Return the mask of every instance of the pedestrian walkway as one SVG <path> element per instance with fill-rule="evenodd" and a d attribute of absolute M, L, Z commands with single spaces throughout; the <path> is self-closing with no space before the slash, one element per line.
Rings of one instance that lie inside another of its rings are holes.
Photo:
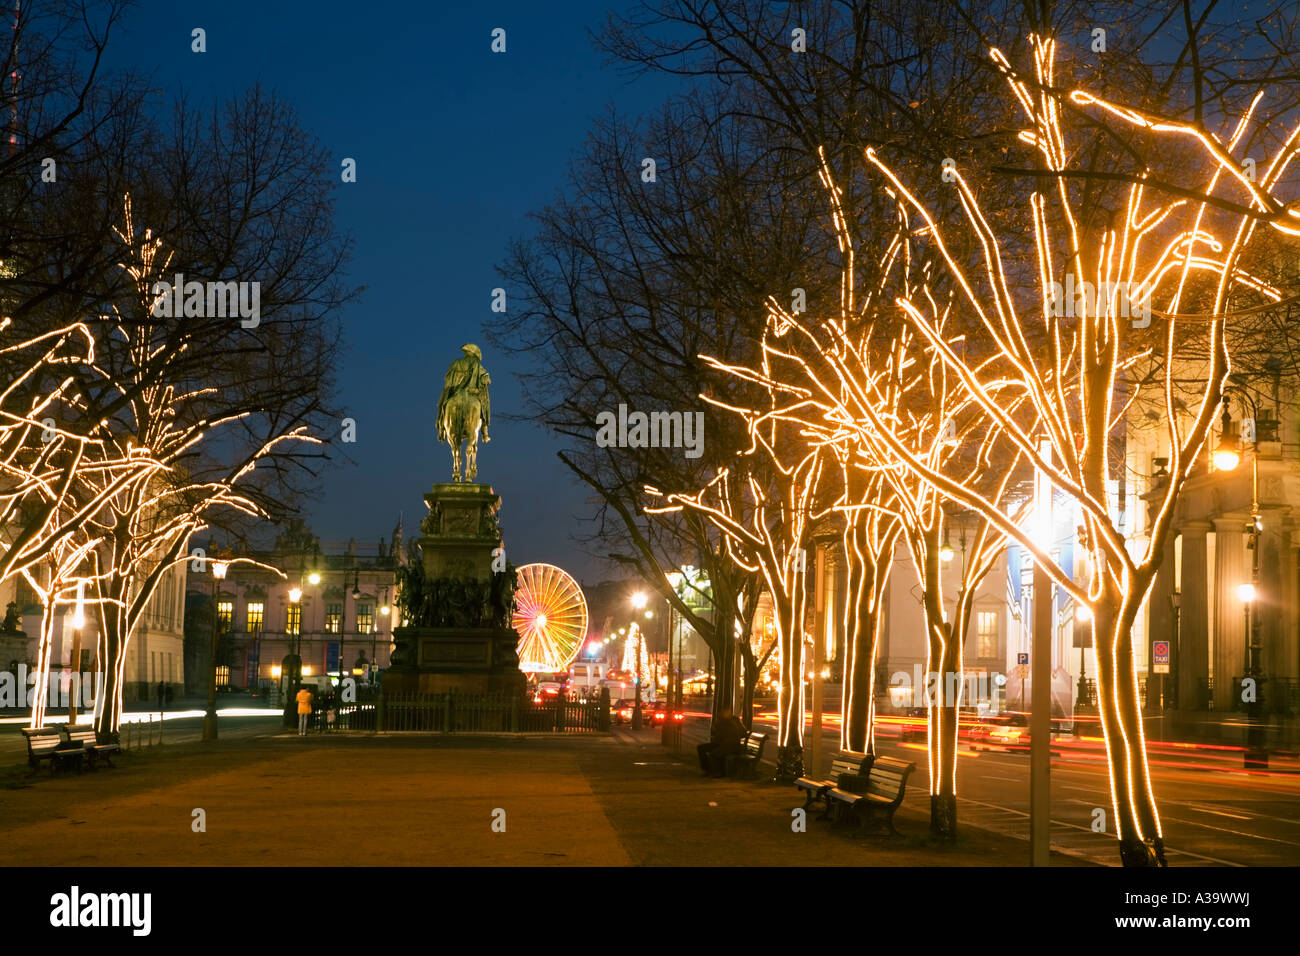
<path fill-rule="evenodd" d="M 762 782 L 710 779 L 660 746 L 657 730 L 585 737 L 416 735 L 267 736 L 206 746 L 188 744 L 125 756 L 119 769 L 83 775 L 3 776 L 0 803 L 9 860 L 36 865 L 556 865 L 1018 865 L 1024 856 L 1020 842 L 974 831 L 953 848 L 927 844 L 927 819 L 904 810 L 896 821 L 905 838 L 852 838 L 809 819 L 807 832 L 793 832 L 791 809 L 801 803 L 795 789 Z M 207 830 L 194 832 L 200 816 Z"/>

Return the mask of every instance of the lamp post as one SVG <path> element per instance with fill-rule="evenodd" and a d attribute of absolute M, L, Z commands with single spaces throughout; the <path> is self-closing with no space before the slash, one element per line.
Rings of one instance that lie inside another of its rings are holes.
<path fill-rule="evenodd" d="M 374 682 L 374 677 L 377 671 L 376 652 L 376 631 L 372 626 L 372 651 L 370 660 L 370 664 L 372 683 Z M 388 602 L 388 588 L 385 588 L 383 602 L 379 609 L 381 617 L 387 619 L 391 613 L 391 608 Z"/>
<path fill-rule="evenodd" d="M 1247 440 L 1252 444 L 1251 513 L 1244 530 L 1251 561 L 1250 581 L 1237 586 L 1237 594 L 1243 605 L 1245 636 L 1247 643 L 1247 676 L 1251 682 L 1251 698 L 1247 703 L 1247 745 L 1244 757 L 1244 767 L 1254 769 L 1267 769 L 1268 753 L 1264 742 L 1263 709 L 1263 675 L 1259 612 L 1256 605 L 1260 595 L 1259 551 L 1262 516 L 1260 509 L 1258 472 L 1259 440 L 1275 440 L 1276 419 L 1270 415 L 1266 417 L 1256 407 L 1254 425 L 1247 435 L 1240 434 L 1230 415 L 1228 400 L 1225 395 L 1221 439 L 1213 454 L 1214 465 L 1218 470 L 1233 471 L 1240 462 L 1240 450 Z M 1260 430 L 1268 430 L 1268 436 L 1261 439 Z M 1242 388 L 1244 408 L 1248 397 Z"/>
<path fill-rule="evenodd" d="M 219 583 L 225 578 L 229 566 L 228 562 L 214 561 L 212 566 L 213 580 L 213 592 L 212 603 L 213 617 L 207 709 L 203 720 L 202 741 L 214 741 L 218 738 L 217 725 L 216 700 L 217 658 L 218 654 L 220 617 L 218 606 Z"/>

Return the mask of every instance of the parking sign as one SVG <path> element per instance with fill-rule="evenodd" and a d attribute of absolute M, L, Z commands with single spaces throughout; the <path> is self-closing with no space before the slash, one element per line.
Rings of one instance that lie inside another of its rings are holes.
<path fill-rule="evenodd" d="M 1029 663 L 1029 654 L 1026 652 L 1019 652 L 1017 655 L 1017 665 L 1022 666 L 1027 666 Z"/>
<path fill-rule="evenodd" d="M 1170 672 L 1170 641 L 1154 641 L 1152 647 L 1153 673 L 1162 674 L 1166 674 Z"/>

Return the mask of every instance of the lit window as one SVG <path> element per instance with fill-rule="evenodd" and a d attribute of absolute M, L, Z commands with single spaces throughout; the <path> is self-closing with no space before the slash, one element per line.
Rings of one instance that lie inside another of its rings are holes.
<path fill-rule="evenodd" d="M 263 624 L 264 608 L 264 604 L 260 602 L 250 602 L 247 606 L 247 632 L 251 634 L 255 633 L 259 633 Z"/>
<path fill-rule="evenodd" d="M 340 604 L 326 604 L 325 627 L 326 632 L 338 634 L 340 631 L 342 608 Z"/>
<path fill-rule="evenodd" d="M 976 657 L 984 659 L 990 659 L 998 657 L 998 624 L 996 611 L 979 611 L 977 615 L 977 650 Z"/>
<path fill-rule="evenodd" d="M 300 633 L 301 621 L 301 606 L 297 604 L 290 604 L 287 608 L 285 633 L 289 635 L 297 635 Z"/>
<path fill-rule="evenodd" d="M 356 633 L 367 634 L 373 632 L 373 605 L 367 603 L 357 605 L 357 610 Z"/>
<path fill-rule="evenodd" d="M 231 630 L 233 615 L 233 601 L 219 601 L 217 604 L 218 625 L 220 632 L 224 633 Z"/>

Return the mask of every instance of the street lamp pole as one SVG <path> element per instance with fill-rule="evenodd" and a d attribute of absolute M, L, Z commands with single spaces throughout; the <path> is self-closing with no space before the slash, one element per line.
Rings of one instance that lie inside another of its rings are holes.
<path fill-rule="evenodd" d="M 204 716 L 202 728 L 202 741 L 217 741 L 218 735 L 216 704 L 216 685 L 220 619 L 218 604 L 220 582 L 224 579 L 229 566 L 227 562 L 214 561 L 212 567 L 213 578 L 212 607 L 213 617 L 207 709 Z"/>
<path fill-rule="evenodd" d="M 1248 674 L 1253 684 L 1252 698 L 1248 705 L 1248 739 L 1244 762 L 1247 768 L 1268 769 L 1268 749 L 1264 746 L 1262 716 L 1263 694 L 1262 652 L 1259 615 L 1254 609 L 1259 593 L 1260 580 L 1259 567 L 1259 540 L 1261 525 L 1258 496 L 1258 444 L 1252 459 L 1252 513 L 1248 528 L 1247 547 L 1251 555 L 1251 571 L 1250 600 L 1244 602 L 1249 656 Z"/>
<path fill-rule="evenodd" d="M 1251 485 L 1252 499 L 1250 520 L 1246 526 L 1246 546 L 1251 556 L 1250 582 L 1238 587 L 1238 595 L 1242 599 L 1247 650 L 1247 676 L 1251 682 L 1251 698 L 1247 703 L 1247 745 L 1244 757 L 1244 767 L 1254 769 L 1267 769 L 1268 755 L 1264 740 L 1263 711 L 1263 674 L 1259 614 L 1254 607 L 1260 596 L 1259 550 L 1262 521 L 1259 498 L 1258 470 L 1260 429 L 1267 427 L 1270 433 L 1266 440 L 1275 441 L 1276 419 L 1270 415 L 1266 420 L 1256 406 L 1253 434 L 1248 438 L 1253 447 Z M 1228 399 L 1224 396 L 1221 440 L 1213 455 L 1214 464 L 1219 470 L 1234 470 L 1240 461 L 1239 447 L 1245 444 L 1246 436 L 1238 434 L 1230 415 Z M 1242 404 L 1245 409 L 1248 395 L 1242 388 Z"/>

